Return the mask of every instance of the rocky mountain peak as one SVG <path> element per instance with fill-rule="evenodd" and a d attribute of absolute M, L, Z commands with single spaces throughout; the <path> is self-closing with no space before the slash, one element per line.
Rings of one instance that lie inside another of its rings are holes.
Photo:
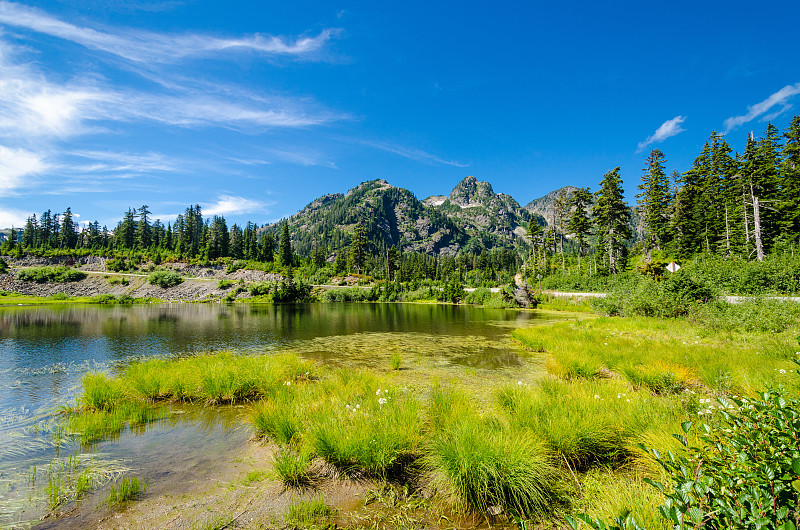
<path fill-rule="evenodd" d="M 461 181 L 451 192 L 448 198 L 451 203 L 464 208 L 483 206 L 486 200 L 495 196 L 493 189 L 490 183 L 483 181 L 479 181 L 473 176 L 468 176 Z"/>

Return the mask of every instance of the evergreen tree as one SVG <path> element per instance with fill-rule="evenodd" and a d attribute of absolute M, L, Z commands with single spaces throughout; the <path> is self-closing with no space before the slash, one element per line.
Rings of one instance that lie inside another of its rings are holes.
<path fill-rule="evenodd" d="M 784 232 L 788 234 L 796 242 L 800 236 L 800 116 L 794 116 L 784 135 L 786 142 L 784 149 L 782 198 L 780 206 L 781 218 Z"/>
<path fill-rule="evenodd" d="M 78 237 L 71 210 L 68 206 L 61 221 L 60 240 L 59 247 L 70 249 L 76 248 Z"/>
<path fill-rule="evenodd" d="M 229 251 L 230 255 L 233 259 L 241 259 L 244 257 L 243 250 L 243 234 L 241 228 L 235 223 L 231 228 L 229 235 L 230 245 Z"/>
<path fill-rule="evenodd" d="M 351 244 L 351 251 L 350 253 L 353 267 L 356 273 L 360 274 L 366 260 L 366 247 L 367 243 L 366 232 L 362 224 L 359 222 L 354 229 Z"/>
<path fill-rule="evenodd" d="M 151 227 L 149 217 L 151 213 L 148 208 L 148 205 L 142 205 L 138 212 L 138 221 L 136 227 L 136 233 L 135 238 L 137 247 L 141 249 L 148 249 L 151 243 Z"/>
<path fill-rule="evenodd" d="M 767 253 L 780 233 L 781 223 L 779 209 L 781 201 L 781 174 L 782 158 L 780 140 L 780 134 L 776 126 L 769 123 L 764 137 L 758 141 L 756 151 L 757 161 L 753 176 L 753 196 L 757 198 L 761 207 L 760 212 L 762 235 L 764 250 Z"/>
<path fill-rule="evenodd" d="M 653 149 L 646 161 L 642 182 L 637 188 L 643 191 L 635 197 L 639 200 L 639 210 L 643 218 L 645 230 L 645 249 L 660 249 L 669 239 L 668 233 L 667 212 L 670 197 L 669 188 L 669 181 L 664 168 L 666 161 L 663 153 L 657 149 Z"/>
<path fill-rule="evenodd" d="M 580 270 L 580 260 L 584 253 L 587 243 L 587 239 L 591 232 L 592 228 L 591 221 L 589 217 L 589 209 L 592 203 L 593 197 L 588 187 L 577 189 L 572 197 L 570 205 L 572 209 L 572 214 L 569 219 L 568 228 L 569 232 L 573 234 L 578 244 L 578 267 Z"/>
<path fill-rule="evenodd" d="M 599 249 L 607 255 L 609 271 L 613 274 L 620 272 L 624 267 L 626 254 L 625 242 L 632 236 L 628 224 L 630 220 L 630 211 L 624 200 L 621 177 L 619 173 L 620 168 L 618 167 L 606 173 L 595 196 L 595 203 L 592 211 L 595 222 Z"/>
<path fill-rule="evenodd" d="M 229 236 L 226 222 L 223 216 L 216 216 L 215 214 L 208 228 L 206 246 L 208 259 L 215 259 L 219 257 L 228 256 L 229 252 Z"/>
<path fill-rule="evenodd" d="M 130 209 L 125 213 L 122 221 L 118 226 L 116 231 L 117 243 L 118 246 L 125 249 L 133 249 L 135 244 L 136 223 L 135 218 L 135 210 Z"/>
<path fill-rule="evenodd" d="M 279 248 L 278 252 L 281 264 L 285 267 L 291 267 L 293 260 L 293 251 L 289 232 L 288 221 L 283 223 L 282 231 L 279 243 Z"/>
<path fill-rule="evenodd" d="M 261 237 L 259 249 L 257 254 L 260 261 L 269 262 L 275 261 L 274 260 L 275 238 L 272 232 L 268 231 Z"/>

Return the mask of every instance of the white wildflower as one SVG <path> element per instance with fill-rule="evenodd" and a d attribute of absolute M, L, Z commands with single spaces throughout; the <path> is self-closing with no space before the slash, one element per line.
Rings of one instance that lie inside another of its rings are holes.
<path fill-rule="evenodd" d="M 376 394 L 376 395 L 380 395 L 381 391 L 381 389 L 377 389 Z"/>
<path fill-rule="evenodd" d="M 385 398 L 380 398 L 378 401 L 379 404 L 382 405 L 386 403 L 387 401 L 387 399 Z"/>
<path fill-rule="evenodd" d="M 599 399 L 600 397 L 599 395 L 595 394 L 594 397 L 594 399 Z"/>

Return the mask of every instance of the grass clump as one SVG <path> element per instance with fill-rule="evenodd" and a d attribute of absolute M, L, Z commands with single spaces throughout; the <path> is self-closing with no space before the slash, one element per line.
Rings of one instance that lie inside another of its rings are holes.
<path fill-rule="evenodd" d="M 334 509 L 327 504 L 324 497 L 321 494 L 306 498 L 294 498 L 290 501 L 285 516 L 285 520 L 295 528 L 308 528 L 309 526 L 331 517 L 334 513 Z"/>
<path fill-rule="evenodd" d="M 392 370 L 399 370 L 401 367 L 402 359 L 401 355 L 397 352 L 393 352 L 390 356 L 390 365 Z"/>
<path fill-rule="evenodd" d="M 310 433 L 312 446 L 315 452 L 329 464 L 346 474 L 362 474 L 382 478 L 398 475 L 415 456 L 421 439 L 421 423 L 417 401 L 411 397 L 403 395 L 393 388 L 377 388 L 372 396 L 354 400 L 350 403 L 337 401 L 318 411 Z"/>
<path fill-rule="evenodd" d="M 582 471 L 598 464 L 618 464 L 631 455 L 629 447 L 632 443 L 637 421 L 636 409 L 629 400 L 640 401 L 623 385 L 612 385 L 600 382 L 567 383 L 556 380 L 545 381 L 537 388 L 505 388 L 498 393 L 498 399 L 503 409 L 507 411 L 512 428 L 538 434 L 560 462 L 563 458 L 574 469 Z"/>
<path fill-rule="evenodd" d="M 17 280 L 39 283 L 59 283 L 74 282 L 82 280 L 88 276 L 86 272 L 63 266 L 52 267 L 46 266 L 41 267 L 35 267 L 22 269 L 17 272 Z"/>
<path fill-rule="evenodd" d="M 156 285 L 165 289 L 176 286 L 183 282 L 183 277 L 175 271 L 155 271 L 148 276 L 148 282 L 153 285 Z"/>
<path fill-rule="evenodd" d="M 123 276 L 119 276 L 115 275 L 116 276 L 109 276 L 108 281 L 109 285 L 119 285 L 126 286 L 130 284 L 129 279 Z"/>
<path fill-rule="evenodd" d="M 287 487 L 301 487 L 310 485 L 314 481 L 310 470 L 312 461 L 312 457 L 308 449 L 304 447 L 297 449 L 290 447 L 283 447 L 275 453 L 273 466 L 275 473 L 282 484 Z"/>
<path fill-rule="evenodd" d="M 106 502 L 109 506 L 122 505 L 130 501 L 135 500 L 143 496 L 146 490 L 146 481 L 141 480 L 136 476 L 130 476 L 124 475 L 120 481 L 110 486 Z"/>
<path fill-rule="evenodd" d="M 457 505 L 474 512 L 485 513 L 489 507 L 500 506 L 506 511 L 529 517 L 537 517 L 552 511 L 561 497 L 560 486 L 561 477 L 547 448 L 531 433 L 496 428 L 474 418 L 470 421 L 456 422 L 432 440 L 425 460 L 434 477 L 434 482 L 440 490 L 445 491 Z"/>

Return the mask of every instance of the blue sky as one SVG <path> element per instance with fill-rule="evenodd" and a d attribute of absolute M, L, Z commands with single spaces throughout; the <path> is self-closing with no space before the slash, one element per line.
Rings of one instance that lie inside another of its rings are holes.
<path fill-rule="evenodd" d="M 658 146 L 668 158 L 668 170 L 685 171 L 713 129 L 724 132 L 735 151 L 742 151 L 747 133 L 762 134 L 769 119 L 783 131 L 800 103 L 800 61 L 796 31 L 800 2 L 775 0 L 758 7 L 751 2 L 335 2 L 270 2 L 150 0 L 79 0 L 19 3 L 0 0 L 0 227 L 22 224 L 30 213 L 71 208 L 83 222 L 97 220 L 112 227 L 125 210 L 147 204 L 154 216 L 170 222 L 190 204 L 200 203 L 206 215 L 222 214 L 231 222 L 270 222 L 292 214 L 320 195 L 344 191 L 365 180 L 383 178 L 422 197 L 448 193 L 464 176 L 473 175 L 524 203 L 566 184 L 595 188 L 606 171 L 621 165 L 629 202 L 633 200 L 648 150 Z"/>

